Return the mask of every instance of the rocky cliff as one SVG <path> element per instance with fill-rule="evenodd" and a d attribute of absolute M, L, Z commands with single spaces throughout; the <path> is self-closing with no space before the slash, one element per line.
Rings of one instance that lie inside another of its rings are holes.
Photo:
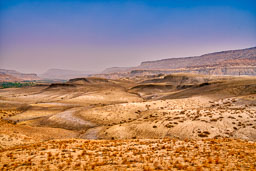
<path fill-rule="evenodd" d="M 172 58 L 165 59 L 153 61 L 149 61 L 143 62 L 137 67 L 123 68 L 117 68 L 106 70 L 105 74 L 113 73 L 117 73 L 119 72 L 123 74 L 125 71 L 127 76 L 133 75 L 150 74 L 158 74 L 163 73 L 163 74 L 183 72 L 188 72 L 201 74 L 222 75 L 256 75 L 256 47 L 251 48 L 238 50 L 233 50 L 211 53 L 199 56 L 192 57 Z"/>

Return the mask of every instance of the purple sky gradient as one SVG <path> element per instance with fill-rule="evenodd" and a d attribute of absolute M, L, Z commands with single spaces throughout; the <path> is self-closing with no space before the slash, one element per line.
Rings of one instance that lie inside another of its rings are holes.
<path fill-rule="evenodd" d="M 143 61 L 163 59 L 163 58 L 193 56 L 211 52 L 233 49 L 238 49 L 256 46 L 256 15 L 255 2 L 251 0 L 246 1 L 216 1 L 214 2 L 198 1 L 194 4 L 192 0 L 182 1 L 156 1 L 152 0 L 150 4 L 148 1 L 87 1 L 55 0 L 35 1 L 23 0 L 15 1 L 1 0 L 0 13 L 0 68 L 13 69 L 23 72 L 29 72 L 42 73 L 51 68 L 57 68 L 77 70 L 81 70 L 100 71 L 108 67 L 119 66 L 134 66 L 138 65 Z"/>

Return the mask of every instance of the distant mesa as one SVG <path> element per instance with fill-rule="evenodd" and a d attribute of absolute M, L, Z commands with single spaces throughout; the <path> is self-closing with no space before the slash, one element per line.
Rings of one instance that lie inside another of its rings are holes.
<path fill-rule="evenodd" d="M 218 52 L 206 54 L 199 56 L 192 57 L 176 58 L 171 58 L 154 61 L 150 61 L 142 62 L 140 66 L 136 67 L 142 69 L 171 69 L 192 68 L 213 67 L 221 67 L 242 66 L 256 66 L 256 47 L 246 49 L 238 50 L 233 50 Z"/>
<path fill-rule="evenodd" d="M 256 75 L 256 46 L 251 48 L 236 50 L 231 50 L 225 51 L 206 54 L 199 56 L 190 57 L 172 58 L 165 59 L 153 61 L 148 61 L 142 62 L 139 66 L 133 67 L 120 67 L 108 68 L 103 71 L 102 76 L 109 77 L 114 77 L 114 78 L 118 77 L 117 72 L 122 77 L 126 77 L 146 75 L 160 74 L 181 73 L 179 72 L 187 73 L 191 73 L 211 75 Z"/>
<path fill-rule="evenodd" d="M 44 73 L 39 75 L 41 78 L 46 79 L 57 79 L 68 80 L 74 78 L 86 77 L 91 74 L 93 73 L 89 71 L 77 71 L 73 70 L 59 69 L 50 69 L 48 70 Z"/>
<path fill-rule="evenodd" d="M 38 74 L 30 73 L 32 74 L 27 74 L 19 72 L 14 70 L 0 69 L 0 82 L 14 82 L 25 81 L 29 81 L 40 80 L 40 78 L 36 75 Z"/>

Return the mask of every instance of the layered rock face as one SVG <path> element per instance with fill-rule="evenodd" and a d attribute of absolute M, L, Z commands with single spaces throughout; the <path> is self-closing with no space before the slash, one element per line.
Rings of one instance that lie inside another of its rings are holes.
<path fill-rule="evenodd" d="M 153 61 L 142 62 L 138 67 L 122 68 L 106 69 L 104 74 L 115 73 L 119 73 L 119 75 L 132 76 L 143 75 L 164 74 L 177 73 L 181 72 L 211 75 L 256 75 L 256 47 L 246 49 L 238 50 L 234 50 L 212 53 L 199 56 L 191 57 L 175 58 L 171 58 Z M 123 73 L 126 72 L 126 74 Z"/>
<path fill-rule="evenodd" d="M 140 66 L 138 66 L 138 68 L 143 69 L 173 69 L 188 68 L 192 68 L 213 67 L 219 67 L 240 66 L 256 66 L 256 47 L 253 47 L 253 48 L 238 50 L 225 51 L 221 52 L 212 53 L 194 57 L 174 58 L 165 59 L 161 60 L 153 61 L 142 62 Z"/>

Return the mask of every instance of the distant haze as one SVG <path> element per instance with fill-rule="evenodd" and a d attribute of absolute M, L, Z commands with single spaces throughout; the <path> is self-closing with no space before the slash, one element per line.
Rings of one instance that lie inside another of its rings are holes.
<path fill-rule="evenodd" d="M 211 52 L 233 49 L 240 49 L 256 46 L 256 0 L 250 0 L 237 1 L 231 0 L 216 0 L 212 1 L 204 0 L 187 0 L 182 1 L 176 0 L 142 0 L 138 1 L 92 0 L 61 0 L 0 0 L 0 68 L 11 69 L 28 73 L 42 73 L 51 68 L 56 68 L 86 71 L 100 71 L 106 68 L 116 66 L 135 66 L 141 64 L 139 62 L 174 57 L 182 57 L 200 55 Z"/>

